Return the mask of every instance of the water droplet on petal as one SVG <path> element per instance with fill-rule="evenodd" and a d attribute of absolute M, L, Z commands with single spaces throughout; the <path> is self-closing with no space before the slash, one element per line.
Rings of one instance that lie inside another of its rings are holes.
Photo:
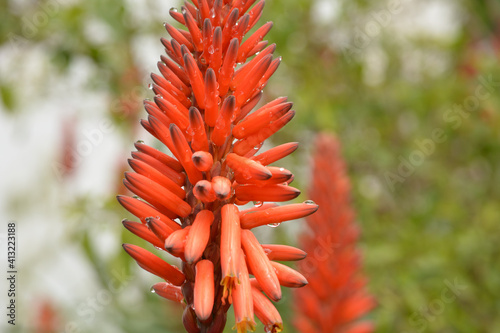
<path fill-rule="evenodd" d="M 285 171 L 285 169 L 281 167 L 282 168 L 279 168 L 280 173 L 281 172 Z"/>
<path fill-rule="evenodd" d="M 317 204 L 312 200 L 307 200 L 302 203 L 306 204 L 315 205 Z"/>
<path fill-rule="evenodd" d="M 136 143 L 139 144 L 144 144 L 144 141 L 142 140 L 137 140 Z"/>
<path fill-rule="evenodd" d="M 133 198 L 137 199 L 141 199 L 140 198 L 138 195 L 134 195 Z"/>
<path fill-rule="evenodd" d="M 267 226 L 274 228 L 278 227 L 280 224 L 281 223 L 270 223 L 272 224 L 267 224 Z"/>
<path fill-rule="evenodd" d="M 256 208 L 257 206 L 257 208 L 262 206 L 263 204 L 263 202 L 261 201 L 255 201 L 253 202 L 255 206 Z"/>
<path fill-rule="evenodd" d="M 151 287 L 150 290 L 151 293 L 155 293 L 155 291 L 154 287 Z"/>
<path fill-rule="evenodd" d="M 170 11 L 177 12 L 178 12 L 178 9 L 174 7 L 172 7 L 171 6 Z"/>

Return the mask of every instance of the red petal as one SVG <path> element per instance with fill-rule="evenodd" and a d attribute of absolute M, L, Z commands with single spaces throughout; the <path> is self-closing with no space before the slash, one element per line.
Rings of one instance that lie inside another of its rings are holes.
<path fill-rule="evenodd" d="M 179 286 L 183 283 L 185 279 L 184 274 L 175 267 L 167 263 L 155 255 L 135 245 L 129 244 L 123 244 L 123 247 L 128 254 L 143 268 L 151 273 L 156 275 L 177 286 Z"/>

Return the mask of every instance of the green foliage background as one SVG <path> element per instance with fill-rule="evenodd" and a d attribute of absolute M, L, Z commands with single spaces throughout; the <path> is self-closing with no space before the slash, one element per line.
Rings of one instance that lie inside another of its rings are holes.
<path fill-rule="evenodd" d="M 500 234 L 500 69 L 500 3 L 494 0 L 428 1 L 400 1 L 401 13 L 390 15 L 386 24 L 360 42 L 360 35 L 370 22 L 377 22 L 376 15 L 389 8 L 390 1 L 320 1 L 327 6 L 318 7 L 318 1 L 296 0 L 268 0 L 261 23 L 271 19 L 276 24 L 266 39 L 277 44 L 277 54 L 283 57 L 282 65 L 264 92 L 267 99 L 287 94 L 297 110 L 296 119 L 281 132 L 273 137 L 274 142 L 301 141 L 303 149 L 290 162 L 296 175 L 296 186 L 307 192 L 308 156 L 315 132 L 332 131 L 340 138 L 352 181 L 353 200 L 363 232 L 361 244 L 370 291 L 378 301 L 378 306 L 368 317 L 376 323 L 377 332 L 500 332 L 500 274 L 498 238 Z M 134 15 L 136 3 L 114 1 L 74 1 L 64 4 L 53 1 L 29 1 L 15 6 L 13 1 L 0 1 L 0 45 L 25 50 L 41 47 L 52 59 L 47 65 L 52 76 L 64 75 L 76 60 L 84 59 L 93 65 L 86 85 L 107 95 L 109 100 L 129 103 L 109 103 L 108 115 L 122 131 L 124 150 L 132 147 L 138 118 L 145 114 L 140 109 L 140 97 L 136 92 L 146 90 L 141 79 L 143 75 L 132 45 L 137 36 L 166 36 L 161 21 L 173 22 L 166 11 L 158 13 L 156 1 L 144 0 L 150 20 L 138 20 Z M 118 221 L 126 215 L 110 191 L 108 196 L 78 196 L 58 206 L 65 217 L 74 221 L 66 230 L 67 244 L 80 247 L 93 270 L 98 288 L 106 288 L 114 270 L 125 270 L 132 276 L 122 293 L 141 293 L 132 304 L 121 293 L 93 320 L 77 327 L 82 332 L 96 332 L 104 321 L 117 332 L 180 332 L 180 311 L 148 292 L 152 279 L 140 272 L 127 256 L 119 251 L 112 257 L 102 258 L 92 237 L 105 229 L 120 234 L 120 242 L 141 243 L 124 230 Z M 411 19 L 437 3 L 447 7 L 453 14 L 454 32 L 444 37 L 414 32 Z M 23 88 L 16 75 L 0 77 L 1 111 L 11 118 L 23 112 Z M 495 82 L 489 96 L 470 112 L 448 111 L 469 101 L 481 84 L 481 78 L 489 78 Z M 111 37 L 101 45 L 84 32 L 90 20 L 105 26 Z M 64 307 L 53 301 L 59 319 L 60 331 L 68 331 L 64 324 L 78 319 L 76 308 Z M 288 333 L 294 331 L 289 322 L 293 316 L 288 299 L 280 305 Z M 18 192 L 9 202 L 11 214 L 22 212 L 23 192 Z M 334 3 L 335 17 L 325 21 L 316 16 L 317 8 L 325 8 Z M 30 31 L 26 24 L 43 10 L 49 19 Z M 294 234 L 272 229 L 277 241 L 295 244 Z M 442 130 L 442 141 L 429 143 L 436 129 Z M 449 284 L 460 286 L 449 301 Z M 402 164 L 418 159 L 406 173 Z M 27 324 L 21 331 L 37 331 Z M 427 142 L 427 154 L 419 143 Z M 43 202 L 42 195 L 30 198 Z M 41 82 L 39 90 L 50 89 Z"/>

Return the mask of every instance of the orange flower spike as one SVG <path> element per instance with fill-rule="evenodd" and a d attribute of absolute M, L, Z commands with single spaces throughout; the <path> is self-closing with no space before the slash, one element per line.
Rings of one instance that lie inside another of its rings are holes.
<path fill-rule="evenodd" d="M 189 118 L 187 113 L 185 114 L 180 111 L 175 106 L 165 99 L 157 96 L 153 99 L 158 106 L 166 115 L 170 120 L 178 126 L 184 131 L 188 128 L 189 124 Z"/>
<path fill-rule="evenodd" d="M 289 155 L 295 151 L 298 147 L 298 142 L 293 142 L 289 143 L 286 143 L 272 148 L 258 155 L 250 158 L 260 163 L 265 166 L 273 163 Z"/>
<path fill-rule="evenodd" d="M 222 30 L 220 26 L 217 26 L 214 31 L 212 43 L 213 51 L 211 54 L 209 49 L 209 56 L 210 68 L 212 68 L 216 74 L 217 76 L 222 63 L 222 56 L 223 52 L 222 47 Z"/>
<path fill-rule="evenodd" d="M 281 299 L 281 291 L 279 281 L 275 271 L 264 251 L 262 247 L 251 231 L 243 229 L 241 232 L 241 242 L 246 258 L 247 264 L 250 269 L 265 293 L 274 301 L 277 301 Z"/>
<path fill-rule="evenodd" d="M 204 124 L 203 119 L 198 109 L 194 107 L 190 107 L 189 114 L 190 127 L 189 134 L 191 134 L 192 132 L 191 148 L 196 151 L 208 151 L 209 146 L 206 133 Z"/>
<path fill-rule="evenodd" d="M 244 119 L 233 128 L 233 134 L 235 138 L 241 139 L 249 135 L 253 134 L 257 132 L 262 128 L 262 124 L 267 124 L 276 120 L 283 116 L 287 112 L 291 109 L 293 103 L 289 102 L 280 104 L 267 108 L 261 108 L 255 112 L 251 114 Z"/>
<path fill-rule="evenodd" d="M 173 255 L 179 257 L 184 257 L 184 252 L 187 236 L 191 227 L 188 226 L 184 228 L 173 232 L 165 241 L 164 248 L 168 251 Z"/>
<path fill-rule="evenodd" d="M 187 74 L 190 80 L 191 86 L 198 105 L 201 109 L 205 109 L 205 86 L 203 77 L 201 72 L 198 66 L 191 53 L 186 52 L 183 57 Z"/>
<path fill-rule="evenodd" d="M 164 164 L 168 167 L 178 172 L 182 172 L 183 170 L 182 165 L 175 159 L 163 153 L 156 149 L 145 144 L 140 142 L 136 142 L 134 145 L 137 150 L 148 155 L 149 155 Z"/>
<path fill-rule="evenodd" d="M 221 224 L 221 233 L 220 254 L 222 273 L 222 279 L 221 284 L 224 288 L 223 293 L 223 299 L 228 298 L 230 303 L 232 302 L 231 295 L 234 286 L 240 275 L 240 266 L 238 262 L 240 258 L 239 253 L 241 246 L 241 239 L 239 215 L 238 208 L 232 204 L 227 204 L 222 207 L 221 212 L 222 221 Z"/>
<path fill-rule="evenodd" d="M 196 265 L 196 272 L 194 290 L 194 308 L 197 316 L 201 321 L 208 319 L 212 312 L 213 307 L 214 303 L 214 268 L 213 263 L 209 260 L 200 260 Z"/>
<path fill-rule="evenodd" d="M 185 278 L 183 273 L 173 266 L 167 263 L 158 257 L 151 253 L 135 245 L 129 244 L 123 244 L 124 249 L 141 267 L 155 275 L 156 275 L 173 284 L 179 286 L 184 282 Z"/>
<path fill-rule="evenodd" d="M 156 237 L 162 242 L 161 246 L 159 246 L 160 248 L 165 249 L 165 240 L 176 230 L 173 230 L 167 225 L 160 220 L 154 217 L 149 217 L 145 219 L 147 227 L 151 230 Z"/>
<path fill-rule="evenodd" d="M 217 88 L 217 81 L 215 73 L 212 68 L 208 68 L 205 75 L 205 90 L 206 88 L 205 97 L 205 103 L 206 107 L 205 112 L 205 121 L 208 126 L 213 127 L 215 126 L 219 114 L 219 107 L 218 102 L 219 96 Z"/>
<path fill-rule="evenodd" d="M 287 201 L 291 200 L 295 198 L 300 194 L 300 190 L 286 185 L 272 185 L 260 186 L 252 184 L 247 184 L 245 185 L 240 185 L 235 188 L 235 194 L 238 199 L 242 201 L 271 201 L 280 202 Z"/>
<path fill-rule="evenodd" d="M 274 207 L 268 209 L 255 211 L 240 215 L 241 227 L 247 229 L 251 229 L 263 225 L 279 223 L 286 221 L 302 218 L 312 214 L 318 210 L 318 205 L 311 203 L 292 204 Z"/>
<path fill-rule="evenodd" d="M 209 153 L 205 151 L 198 151 L 194 153 L 193 152 L 192 159 L 195 167 L 199 170 L 203 172 L 209 171 L 212 168 L 213 164 L 213 156 Z"/>
<path fill-rule="evenodd" d="M 123 220 L 122 223 L 127 230 L 128 230 L 139 237 L 147 241 L 152 244 L 156 247 L 161 248 L 163 248 L 163 241 L 162 243 L 160 239 L 158 239 L 154 233 L 149 230 L 147 226 L 141 223 L 139 223 L 127 220 Z"/>
<path fill-rule="evenodd" d="M 268 125 L 260 130 L 259 132 L 249 136 L 244 139 L 239 141 L 235 143 L 233 147 L 233 151 L 239 155 L 244 155 L 248 152 L 252 150 L 254 147 L 267 139 L 287 124 L 295 115 L 295 111 L 292 110 L 288 112 L 276 121 Z"/>
<path fill-rule="evenodd" d="M 264 324 L 266 332 L 273 333 L 281 332 L 283 328 L 283 323 L 280 314 L 274 306 L 264 294 L 255 287 L 252 286 L 252 296 L 254 308 L 254 312 L 258 319 Z"/>
<path fill-rule="evenodd" d="M 151 287 L 151 291 L 155 293 L 164 298 L 174 301 L 174 302 L 183 303 L 184 299 L 181 288 L 179 287 L 166 282 L 160 282 L 155 284 Z"/>
<path fill-rule="evenodd" d="M 219 176 L 217 176 L 212 179 L 212 187 L 216 195 L 219 200 L 224 200 L 228 198 L 231 194 L 232 189 L 230 180 L 225 177 Z"/>
<path fill-rule="evenodd" d="M 307 255 L 307 253 L 297 248 L 291 246 L 272 244 L 262 244 L 262 246 L 269 259 L 269 260 L 284 261 L 295 261 L 304 259 Z"/>
<path fill-rule="evenodd" d="M 255 330 L 254 312 L 250 281 L 248 272 L 242 250 L 240 248 L 240 260 L 239 258 L 240 272 L 239 279 L 240 283 L 235 285 L 233 289 L 232 295 L 234 311 L 236 323 L 235 327 L 233 329 L 236 327 L 238 333 L 246 333 L 247 329 L 253 331 Z"/>
<path fill-rule="evenodd" d="M 217 197 L 215 192 L 213 188 L 213 184 L 210 182 L 206 180 L 202 180 L 197 182 L 193 190 L 193 193 L 196 198 L 201 201 L 205 203 L 207 203 L 215 201 Z"/>
<path fill-rule="evenodd" d="M 136 173 L 130 173 L 126 172 L 125 175 L 126 179 L 134 186 L 138 188 L 139 190 L 151 193 L 151 196 L 157 201 L 161 202 L 165 207 L 179 216 L 184 217 L 188 216 L 191 212 L 191 206 L 185 201 L 181 199 L 176 195 L 174 193 L 148 178 L 140 174 Z"/>
<path fill-rule="evenodd" d="M 231 41 L 224 57 L 224 60 L 220 72 L 218 80 L 219 86 L 219 95 L 224 96 L 228 91 L 230 82 L 234 72 L 234 67 L 236 64 L 237 56 L 239 47 L 239 43 L 237 38 L 231 39 Z"/>
<path fill-rule="evenodd" d="M 144 202 L 134 198 L 123 196 L 117 196 L 117 199 L 121 205 L 131 213 L 140 219 L 142 223 L 146 223 L 145 219 L 152 216 L 159 217 L 162 222 L 168 225 L 171 229 L 176 230 L 180 229 L 181 227 L 180 225 L 173 221 L 168 217 L 161 213 L 156 209 L 152 206 Z"/>
<path fill-rule="evenodd" d="M 162 186 L 176 195 L 180 198 L 184 200 L 186 194 L 184 189 L 183 189 L 169 178 L 153 167 L 144 162 L 140 160 L 133 159 L 129 159 L 128 162 L 132 169 L 139 174 L 143 175 Z"/>
<path fill-rule="evenodd" d="M 244 62 L 247 58 L 248 54 L 264 37 L 270 30 L 274 24 L 272 22 L 268 22 L 262 26 L 258 29 L 249 37 L 246 40 L 239 49 L 238 53 L 237 62 Z"/>
<path fill-rule="evenodd" d="M 280 284 L 285 287 L 294 288 L 299 288 L 304 286 L 308 284 L 307 279 L 301 274 L 295 270 L 285 265 L 272 261 L 271 260 L 271 264 L 275 270 L 277 276 Z"/>
<path fill-rule="evenodd" d="M 231 95 L 226 98 L 222 104 L 221 111 L 219 115 L 214 129 L 211 135 L 211 140 L 215 145 L 221 146 L 225 143 L 226 139 L 230 133 L 231 129 L 231 125 L 232 119 L 235 109 L 235 98 Z"/>
<path fill-rule="evenodd" d="M 170 134 L 178 156 L 180 161 L 184 168 L 191 183 L 194 184 L 203 178 L 201 172 L 197 169 L 195 167 L 192 160 L 192 155 L 193 153 L 185 137 L 180 130 L 175 124 L 171 124 L 170 129 Z"/>
<path fill-rule="evenodd" d="M 189 263 L 193 263 L 200 259 L 208 243 L 210 234 L 210 227 L 214 220 L 214 216 L 212 212 L 208 210 L 202 210 L 197 214 L 195 219 L 190 229 L 189 233 L 187 237 L 184 251 L 186 260 Z"/>
<path fill-rule="evenodd" d="M 256 64 L 252 70 L 251 74 L 247 75 L 240 85 L 237 86 L 234 92 L 234 96 L 236 97 L 236 102 L 238 106 L 242 105 L 251 97 L 253 92 L 257 87 L 259 81 L 265 73 L 269 67 L 272 61 L 272 55 L 267 55 L 261 60 Z"/>
<path fill-rule="evenodd" d="M 172 169 L 160 161 L 156 158 L 152 156 L 142 152 L 132 152 L 131 155 L 135 160 L 141 161 L 162 173 L 165 176 L 174 182 L 178 186 L 182 186 L 185 180 L 185 175 L 179 172 Z"/>
<path fill-rule="evenodd" d="M 226 158 L 226 163 L 234 172 L 242 177 L 247 180 L 249 179 L 256 180 L 266 180 L 271 178 L 272 176 L 271 172 L 265 167 L 258 163 L 252 160 L 238 155 L 233 153 L 229 153 Z"/>
<path fill-rule="evenodd" d="M 199 51 L 203 50 L 203 37 L 201 32 L 198 27 L 197 23 L 195 19 L 188 10 L 184 7 L 181 10 L 185 23 L 184 25 L 188 28 L 190 35 L 191 33 L 193 43 L 197 51 Z"/>

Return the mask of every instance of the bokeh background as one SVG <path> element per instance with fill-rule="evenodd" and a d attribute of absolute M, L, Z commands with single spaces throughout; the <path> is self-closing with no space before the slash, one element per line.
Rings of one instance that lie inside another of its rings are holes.
<path fill-rule="evenodd" d="M 334 132 L 340 139 L 352 182 L 353 204 L 363 233 L 360 244 L 370 291 L 379 305 L 369 316 L 380 332 L 500 332 L 500 134 L 500 2 L 493 0 L 267 0 L 262 20 L 276 23 L 266 39 L 275 44 L 284 61 L 264 92 L 266 101 L 285 94 L 294 102 L 297 118 L 271 139 L 274 144 L 300 140 L 301 148 L 286 163 L 296 175 L 295 186 L 307 193 L 313 138 L 320 131 Z M 45 0 L 0 0 L 0 138 L 1 144 L 0 183 L 0 267 L 6 272 L 6 232 L 9 221 L 17 222 L 18 252 L 17 325 L 11 328 L 2 309 L 1 332 L 181 332 L 181 311 L 148 291 L 157 278 L 140 269 L 121 249 L 122 242 L 140 243 L 139 239 L 125 231 L 119 220 L 130 216 L 115 202 L 116 193 L 126 193 L 120 182 L 135 140 L 157 144 L 137 123 L 144 114 L 141 100 L 153 96 L 147 87 L 163 49 L 158 38 L 168 36 L 161 22 L 173 22 L 167 11 L 182 4 L 172 0 Z M 304 223 L 298 220 L 273 229 L 262 227 L 257 236 L 294 245 Z M 294 332 L 288 293 L 279 306 L 288 332 Z M 5 310 L 7 283 L 3 272 L 0 281 L 1 308 Z M 308 199 L 305 193 L 297 201 Z"/>

